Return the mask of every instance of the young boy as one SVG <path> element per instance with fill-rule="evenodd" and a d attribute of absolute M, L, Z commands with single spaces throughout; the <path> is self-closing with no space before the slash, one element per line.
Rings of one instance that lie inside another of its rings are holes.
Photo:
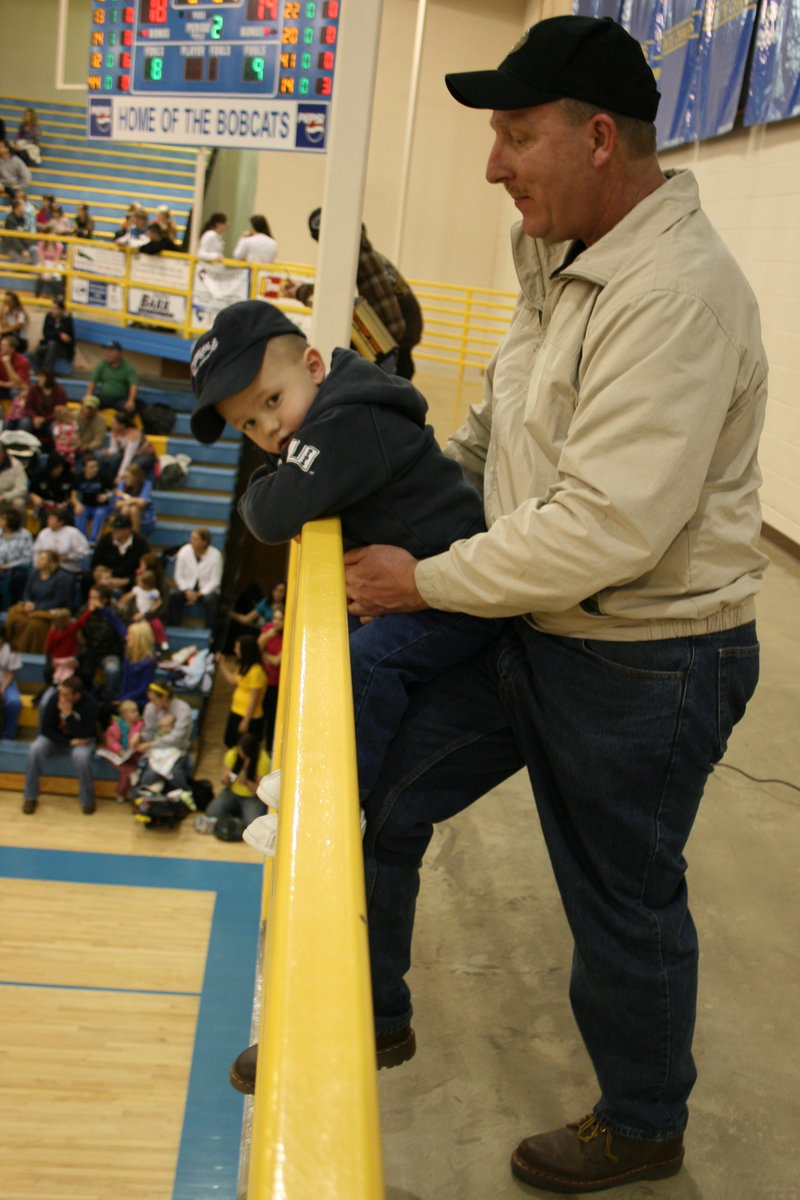
<path fill-rule="evenodd" d="M 226 421 L 245 434 L 262 450 L 266 465 L 256 470 L 238 508 L 254 536 L 272 545 L 288 541 L 309 520 L 336 515 L 341 518 L 344 549 L 375 543 L 396 544 L 420 559 L 445 551 L 451 544 L 485 529 L 481 497 L 463 476 L 460 467 L 443 455 L 425 421 L 426 401 L 408 381 L 388 375 L 350 350 L 335 349 L 329 375 L 320 354 L 282 311 L 263 301 L 244 301 L 220 311 L 212 328 L 194 346 L 191 369 L 196 405 L 190 423 L 197 440 L 210 444 L 222 435 Z M 430 610 L 382 617 L 352 630 L 350 644 L 361 803 L 374 785 L 386 751 L 406 707 L 408 686 L 431 678 L 449 665 L 469 658 L 498 633 L 497 622 L 456 613 Z M 258 793 L 275 807 L 269 787 Z"/>

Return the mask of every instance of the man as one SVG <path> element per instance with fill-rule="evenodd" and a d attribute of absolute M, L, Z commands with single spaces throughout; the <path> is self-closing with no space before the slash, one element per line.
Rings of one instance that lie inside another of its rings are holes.
<path fill-rule="evenodd" d="M 86 816 L 95 813 L 95 796 L 92 763 L 95 746 L 98 705 L 90 693 L 84 691 L 82 683 L 76 675 L 60 684 L 45 704 L 41 720 L 41 731 L 28 750 L 22 811 L 26 814 L 34 814 L 37 808 L 40 776 L 46 760 L 51 754 L 68 752 L 75 767 L 79 782 L 79 798 L 82 811 Z"/>
<path fill-rule="evenodd" d="M 108 431 L 105 419 L 99 411 L 100 402 L 98 397 L 91 395 L 83 397 L 77 419 L 79 442 L 79 453 L 101 450 L 106 442 Z"/>
<path fill-rule="evenodd" d="M 528 768 L 547 846 L 575 943 L 569 999 L 598 1078 L 601 1092 L 589 1117 L 519 1143 L 511 1167 L 520 1179 L 548 1191 L 582 1193 L 672 1174 L 681 1167 L 688 1098 L 695 1076 L 691 1045 L 695 1013 L 697 941 L 687 902 L 683 852 L 707 778 L 755 688 L 759 668 L 753 606 L 766 561 L 757 544 L 760 523 L 756 453 L 766 399 L 766 367 L 755 297 L 701 209 L 690 172 L 661 173 L 655 154 L 656 85 L 637 43 L 610 20 L 559 16 L 529 29 L 498 69 L 447 77 L 457 101 L 490 111 L 494 138 L 486 178 L 508 190 L 523 220 L 512 236 L 522 292 L 512 326 L 487 375 L 486 399 L 448 446 L 484 494 L 488 530 L 420 564 L 396 547 L 373 547 L 348 553 L 348 596 L 355 616 L 432 607 L 514 618 L 491 651 L 416 692 L 366 809 L 365 863 L 377 1032 L 413 1052 L 410 995 L 402 977 L 408 969 L 418 871 L 435 822 L 455 814 L 524 764 Z"/>
<path fill-rule="evenodd" d="M 32 240 L 20 238 L 3 238 L 0 247 L 15 262 L 36 263 L 36 246 Z M 18 231 L 29 232 L 29 226 L 23 200 L 18 196 L 12 201 L 10 211 L 6 217 L 3 227 L 8 231 L 13 232 Z"/>
<path fill-rule="evenodd" d="M 393 373 L 409 380 L 414 376 L 414 366 L 411 351 L 422 339 L 423 321 L 420 306 L 410 286 L 394 265 L 374 248 L 368 238 L 366 228 L 362 225 L 356 281 L 357 293 L 367 300 L 398 345 L 397 360 Z M 283 287 L 284 294 L 310 306 L 313 301 L 314 284 L 297 284 L 289 282 Z M 321 209 L 317 208 L 310 215 L 308 221 L 310 233 L 315 242 L 320 239 Z"/>
<path fill-rule="evenodd" d="M 118 412 L 132 413 L 136 412 L 136 399 L 138 388 L 138 379 L 135 369 L 123 358 L 121 345 L 116 339 L 108 342 L 104 348 L 105 358 L 94 367 L 86 392 L 87 396 L 94 394 L 96 388 L 104 407 L 116 408 Z"/>
<path fill-rule="evenodd" d="M 179 549 L 175 559 L 174 576 L 175 589 L 169 597 L 168 610 L 168 623 L 180 626 L 186 605 L 200 604 L 206 627 L 213 630 L 216 622 L 223 563 L 221 552 L 211 544 L 211 535 L 208 529 L 197 528 L 191 531 L 189 543 Z"/>
<path fill-rule="evenodd" d="M 8 399 L 20 393 L 24 398 L 30 384 L 30 364 L 28 359 L 18 351 L 18 337 L 11 332 L 0 336 L 0 399 Z"/>
<path fill-rule="evenodd" d="M 112 573 L 109 585 L 112 589 L 124 592 L 130 591 L 135 581 L 135 572 L 143 555 L 150 551 L 149 541 L 143 535 L 133 532 L 131 518 L 120 513 L 111 518 L 110 531 L 100 537 L 91 560 L 91 570 L 100 565 L 109 567 Z"/>
<path fill-rule="evenodd" d="M 31 181 L 31 172 L 19 157 L 13 154 L 8 142 L 4 140 L 0 142 L 0 189 L 13 200 L 19 188 L 27 188 Z"/>

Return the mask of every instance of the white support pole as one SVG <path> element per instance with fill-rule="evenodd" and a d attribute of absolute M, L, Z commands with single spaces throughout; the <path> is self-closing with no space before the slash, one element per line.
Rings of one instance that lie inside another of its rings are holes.
<path fill-rule="evenodd" d="M 197 151 L 195 161 L 193 203 L 189 250 L 192 255 L 196 253 L 203 221 L 204 192 L 207 157 L 205 148 L 199 147 Z"/>
<path fill-rule="evenodd" d="M 66 38 L 69 4 L 69 0 L 59 0 L 59 7 L 57 31 L 57 39 L 55 57 L 55 81 L 57 90 L 74 90 L 85 91 L 86 86 L 85 82 L 77 83 L 66 83 L 64 77 L 64 71 L 66 52 Z"/>
<path fill-rule="evenodd" d="M 382 8 L 382 0 L 348 0 L 342 5 L 323 198 L 318 263 L 315 285 L 311 341 L 328 362 L 335 346 L 349 346 L 361 225 Z"/>
<path fill-rule="evenodd" d="M 392 257 L 392 261 L 397 265 L 401 260 L 410 173 L 411 160 L 419 87 L 420 67 L 427 11 L 427 0 L 418 0 L 417 17 L 405 134 L 399 185 L 399 199 L 396 223 L 396 234 Z"/>

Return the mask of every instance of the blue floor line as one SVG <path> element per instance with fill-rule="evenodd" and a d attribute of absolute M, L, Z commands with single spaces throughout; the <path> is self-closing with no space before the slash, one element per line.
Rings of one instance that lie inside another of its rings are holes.
<path fill-rule="evenodd" d="M 199 997 L 202 993 L 195 992 L 173 991 L 154 989 L 144 989 L 68 984 L 34 982 L 23 980 L 0 980 L 0 986 L 27 988 L 50 989 L 64 991 L 98 992 L 114 994 L 128 994 L 173 997 L 187 997 L 192 998 Z"/>
<path fill-rule="evenodd" d="M 0 877 L 32 879 L 215 892 L 215 901 L 172 1200 L 235 1200 L 236 1194 L 243 1102 L 227 1081 L 229 1064 L 248 1043 L 253 999 L 263 871 L 260 865 L 0 847 Z"/>

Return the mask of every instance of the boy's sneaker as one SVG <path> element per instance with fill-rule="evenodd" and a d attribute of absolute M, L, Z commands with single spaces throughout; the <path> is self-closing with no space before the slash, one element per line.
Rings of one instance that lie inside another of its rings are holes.
<path fill-rule="evenodd" d="M 271 813 L 257 818 L 245 827 L 242 835 L 245 842 L 267 857 L 275 857 L 278 820 L 277 814 Z"/>
<path fill-rule="evenodd" d="M 260 782 L 256 793 L 259 799 L 268 805 L 273 811 L 277 812 L 279 808 L 280 792 L 280 781 L 281 773 L 279 769 L 264 776 Z"/>
<path fill-rule="evenodd" d="M 199 814 L 194 821 L 194 827 L 197 832 L 203 834 L 209 834 L 213 832 L 218 818 L 206 816 L 205 814 Z"/>

